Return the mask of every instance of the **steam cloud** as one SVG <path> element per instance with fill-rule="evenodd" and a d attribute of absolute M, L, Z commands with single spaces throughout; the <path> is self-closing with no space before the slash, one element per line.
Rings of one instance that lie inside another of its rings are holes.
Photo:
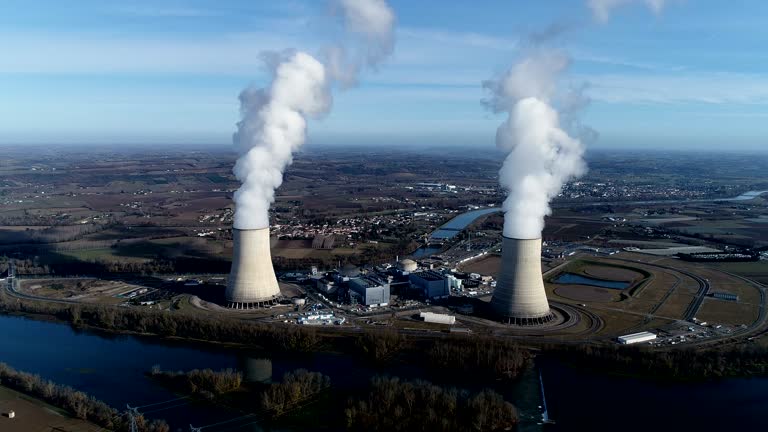
<path fill-rule="evenodd" d="M 560 116 L 552 105 L 552 100 L 556 93 L 558 77 L 568 65 L 568 58 L 560 52 L 537 48 L 532 53 L 517 63 L 499 79 L 483 83 L 491 93 L 491 98 L 487 103 L 495 112 L 508 112 L 508 118 L 499 126 L 496 136 L 497 147 L 508 153 L 500 172 L 500 185 L 509 192 L 503 206 L 505 217 L 503 234 L 507 237 L 522 239 L 532 239 L 541 237 L 545 216 L 552 212 L 548 202 L 559 193 L 566 182 L 587 172 L 583 158 L 584 148 L 581 141 L 569 135 L 562 127 Z"/>
<path fill-rule="evenodd" d="M 635 3 L 643 3 L 656 14 L 659 14 L 665 6 L 666 0 L 588 0 L 587 4 L 591 10 L 595 19 L 601 22 L 607 22 L 613 9 L 622 6 Z"/>
<path fill-rule="evenodd" d="M 326 64 L 303 51 L 265 54 L 265 63 L 270 66 L 273 78 L 268 88 L 247 88 L 240 93 L 241 115 L 233 140 L 241 155 L 235 165 L 233 172 L 242 185 L 234 194 L 236 205 L 234 227 L 240 229 L 256 229 L 269 227 L 269 207 L 274 200 L 275 190 L 282 184 L 284 171 L 292 162 L 293 153 L 303 145 L 306 139 L 308 117 L 322 117 L 331 109 L 332 101 L 330 89 L 333 81 L 348 86 L 356 83 L 359 72 L 365 67 L 375 67 L 393 51 L 393 29 L 395 18 L 391 9 L 384 0 L 336 0 L 332 9 L 340 15 L 346 29 L 353 38 L 352 42 L 329 48 L 325 56 Z"/>

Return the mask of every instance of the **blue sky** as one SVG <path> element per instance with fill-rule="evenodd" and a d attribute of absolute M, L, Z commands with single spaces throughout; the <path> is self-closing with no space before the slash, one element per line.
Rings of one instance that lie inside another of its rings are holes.
<path fill-rule="evenodd" d="M 332 114 L 310 124 L 310 141 L 323 143 L 435 145 L 460 144 L 492 148 L 495 129 L 503 118 L 484 109 L 482 82 L 500 73 L 515 60 L 522 42 L 531 34 L 556 23 L 568 29 L 553 44 L 567 51 L 573 59 L 563 85 L 587 84 L 592 102 L 582 119 L 600 133 L 599 148 L 644 147 L 719 149 L 766 149 L 768 132 L 768 29 L 765 25 L 768 3 L 760 0 L 671 0 L 660 15 L 636 3 L 616 10 L 606 24 L 595 21 L 583 0 L 474 0 L 390 0 L 398 20 L 394 56 L 377 71 L 363 76 L 360 87 L 336 93 Z M 314 53 L 332 41 L 324 1 L 221 1 L 3 0 L 0 9 L 0 143 L 201 143 L 228 146 L 238 118 L 237 94 L 246 84 L 267 82 L 259 60 L 260 51 L 295 48 Z"/>

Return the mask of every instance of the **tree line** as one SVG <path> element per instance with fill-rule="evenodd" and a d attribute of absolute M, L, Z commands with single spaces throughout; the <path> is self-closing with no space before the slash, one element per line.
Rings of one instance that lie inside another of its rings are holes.
<path fill-rule="evenodd" d="M 143 262 L 108 259 L 102 260 L 98 259 L 85 261 L 34 245 L 6 247 L 0 245 L 0 254 L 20 253 L 31 258 L 15 260 L 17 274 L 21 275 L 94 276 L 107 276 L 115 274 L 133 274 L 148 275 L 162 273 L 210 273 L 221 274 L 230 272 L 231 262 L 226 260 L 186 257 L 149 259 Z M 0 256 L 0 262 L 8 262 L 8 255 Z"/>
<path fill-rule="evenodd" d="M 455 431 L 489 431 L 510 430 L 518 421 L 517 409 L 497 393 L 487 389 L 476 393 L 438 386 L 423 380 L 403 381 L 396 377 L 373 377 L 368 393 L 362 397 L 349 399 L 345 414 L 347 429 L 359 431 L 400 431 L 425 430 L 450 432 Z"/>
<path fill-rule="evenodd" d="M 717 349 L 697 350 L 693 348 L 664 351 L 651 350 L 645 347 L 635 346 L 601 345 L 578 345 L 576 346 L 547 346 L 544 350 L 545 354 L 553 356 L 564 362 L 595 370 L 612 371 L 628 374 L 670 379 L 689 379 L 712 378 L 731 376 L 760 375 L 768 375 L 768 348 L 756 345 L 739 346 L 726 349 Z"/>
<path fill-rule="evenodd" d="M 15 298 L 0 290 L 0 312 L 9 313 L 24 313 L 54 316 L 75 326 L 84 326 L 116 331 L 125 331 L 171 337 L 252 345 L 274 350 L 298 352 L 312 351 L 321 341 L 315 328 L 286 325 L 257 323 L 224 317 L 203 317 L 179 312 L 171 313 L 154 309 L 122 308 L 99 305 L 77 304 L 64 304 Z"/>
<path fill-rule="evenodd" d="M 179 371 L 163 371 L 156 364 L 149 373 L 149 376 L 179 391 L 190 394 L 197 394 L 209 398 L 220 395 L 227 392 L 239 389 L 243 381 L 243 377 L 242 373 L 233 369 L 229 368 L 218 371 L 210 369 L 195 369 L 187 372 Z"/>
<path fill-rule="evenodd" d="M 312 372 L 305 369 L 298 369 L 294 371 L 286 373 L 283 377 L 282 382 L 270 384 L 268 388 L 261 394 L 260 401 L 261 408 L 271 413 L 273 417 L 278 416 L 295 407 L 302 402 L 315 397 L 324 390 L 330 387 L 330 378 L 318 372 Z"/>
<path fill-rule="evenodd" d="M 468 373 L 474 376 L 478 374 L 486 374 L 495 379 L 512 379 L 518 377 L 531 363 L 532 357 L 529 350 L 523 348 L 511 341 L 495 339 L 490 337 L 458 337 L 453 339 L 445 340 L 434 343 L 427 354 L 431 365 L 438 369 L 460 373 Z"/>

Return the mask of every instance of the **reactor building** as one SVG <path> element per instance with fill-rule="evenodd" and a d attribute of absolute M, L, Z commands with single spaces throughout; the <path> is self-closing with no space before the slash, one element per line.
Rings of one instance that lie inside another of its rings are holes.
<path fill-rule="evenodd" d="M 233 229 L 234 250 L 231 270 L 225 294 L 228 306 L 235 309 L 252 309 L 274 304 L 281 295 L 271 260 L 269 228 L 240 230 L 242 229 Z"/>
<path fill-rule="evenodd" d="M 542 242 L 540 238 L 534 239 L 518 239 L 503 237 L 502 250 L 502 263 L 495 290 L 491 302 L 491 307 L 495 313 L 508 323 L 519 325 L 537 325 L 547 323 L 555 318 L 549 307 L 545 291 L 541 269 L 541 254 Z"/>

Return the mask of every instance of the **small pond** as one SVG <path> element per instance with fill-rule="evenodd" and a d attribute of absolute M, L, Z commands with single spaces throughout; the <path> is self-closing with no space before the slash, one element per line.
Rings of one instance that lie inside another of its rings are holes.
<path fill-rule="evenodd" d="M 565 284 L 574 285 L 572 284 L 594 286 L 603 288 L 616 289 L 621 290 L 630 286 L 632 282 L 622 281 L 611 281 L 592 278 L 571 273 L 563 273 L 554 280 L 554 283 L 561 284 Z"/>

